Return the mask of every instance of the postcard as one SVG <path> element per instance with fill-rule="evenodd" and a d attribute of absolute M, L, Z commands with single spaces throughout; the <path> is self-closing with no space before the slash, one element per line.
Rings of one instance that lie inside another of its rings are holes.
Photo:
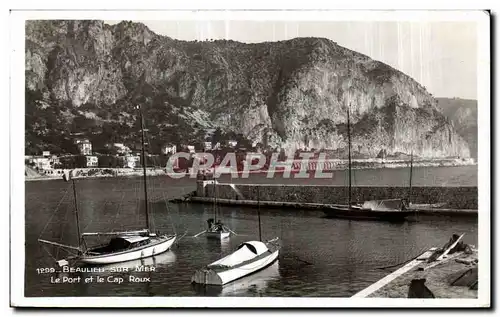
<path fill-rule="evenodd" d="M 490 14 L 486 11 L 343 11 L 326 10 L 280 11 L 251 10 L 143 11 L 11 11 L 11 19 L 11 287 L 11 307 L 491 307 L 490 174 Z"/>

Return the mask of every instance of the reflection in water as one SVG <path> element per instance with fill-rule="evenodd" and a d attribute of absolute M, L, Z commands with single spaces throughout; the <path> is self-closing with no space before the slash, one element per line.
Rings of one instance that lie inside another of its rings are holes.
<path fill-rule="evenodd" d="M 257 272 L 222 286 L 213 285 L 191 284 L 197 295 L 213 297 L 218 296 L 242 296 L 250 292 L 256 294 L 260 294 L 265 292 L 268 286 L 271 281 L 279 280 L 280 276 L 279 269 L 279 261 L 276 261 L 271 265 Z"/>
<path fill-rule="evenodd" d="M 90 269 L 100 269 L 96 272 L 82 272 L 82 277 L 95 276 L 107 276 L 111 273 L 127 273 L 134 272 L 142 273 L 151 270 L 155 271 L 159 268 L 166 267 L 173 264 L 176 260 L 176 256 L 173 251 L 169 250 L 169 251 L 153 256 L 146 258 L 111 264 L 96 266 L 86 265 L 81 268 L 92 270 Z M 145 271 L 141 272 L 141 268 L 146 268 Z"/>
<path fill-rule="evenodd" d="M 83 283 L 82 285 L 86 286 L 84 294 L 88 296 L 95 295 L 95 289 L 100 286 L 107 287 L 119 287 L 123 289 L 131 288 L 135 293 L 141 288 L 146 295 L 154 295 L 151 291 L 151 283 L 155 282 L 157 272 L 174 264 L 176 260 L 176 254 L 170 250 L 161 254 L 141 259 L 105 265 L 99 266 L 85 266 L 84 268 L 93 269 L 100 269 L 100 272 L 86 272 L 80 273 Z M 87 278 L 93 278 L 92 283 L 84 283 Z M 100 283 L 98 279 L 100 277 Z"/>
<path fill-rule="evenodd" d="M 89 267 L 95 267 L 100 268 L 106 271 L 106 272 L 113 271 L 117 272 L 122 271 L 126 271 L 138 267 L 142 266 L 161 267 L 165 267 L 174 263 L 176 259 L 176 255 L 173 251 L 169 250 L 169 251 L 153 256 L 140 259 L 117 263 L 98 266 L 86 266 Z"/>

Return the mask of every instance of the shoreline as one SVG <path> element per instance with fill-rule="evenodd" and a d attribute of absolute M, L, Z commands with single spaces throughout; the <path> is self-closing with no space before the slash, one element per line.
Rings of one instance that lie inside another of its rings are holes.
<path fill-rule="evenodd" d="M 123 168 L 76 168 L 82 175 L 75 176 L 74 179 L 86 179 L 109 178 L 132 177 L 139 177 L 143 175 L 143 171 L 130 170 Z M 375 163 L 371 162 L 366 166 L 354 166 L 350 168 L 353 170 L 370 170 L 409 168 L 408 164 L 399 162 L 387 163 Z M 445 162 L 439 160 L 434 162 L 414 162 L 412 167 L 448 167 L 471 166 L 477 166 L 477 163 L 467 163 L 461 164 L 455 161 Z M 55 176 L 42 175 L 32 176 L 25 176 L 25 181 L 45 181 L 62 179 L 62 173 Z M 167 173 L 164 168 L 156 168 L 154 169 L 149 169 L 146 174 L 148 176 L 178 176 L 183 172 Z M 234 171 L 229 168 L 224 168 L 225 169 L 217 172 L 221 175 L 234 175 L 241 178 L 243 171 Z M 324 173 L 338 171 L 345 171 L 349 168 L 345 166 L 338 166 L 338 168 L 330 168 L 320 171 Z M 244 173 L 253 174 L 267 174 L 270 170 L 251 170 Z M 283 167 L 276 166 L 274 173 L 279 175 L 286 172 Z M 292 168 L 289 172 L 292 174 L 300 173 L 301 169 Z M 314 173 L 317 170 L 308 168 L 301 172 Z M 190 172 L 185 172 L 184 176 L 178 178 L 190 177 Z M 86 175 L 88 172 L 97 170 L 96 174 L 90 175 Z M 101 172 L 106 171 L 106 173 Z"/>

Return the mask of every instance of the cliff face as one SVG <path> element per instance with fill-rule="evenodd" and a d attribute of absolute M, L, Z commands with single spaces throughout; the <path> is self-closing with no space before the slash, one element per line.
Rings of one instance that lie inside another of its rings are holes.
<path fill-rule="evenodd" d="M 302 38 L 272 43 L 246 44 L 230 41 L 185 42 L 157 35 L 141 24 L 126 22 L 111 26 L 99 21 L 29 21 L 26 25 L 26 75 L 27 103 L 27 146 L 38 149 L 44 146 L 64 147 L 53 142 L 54 135 L 66 137 L 71 132 L 84 132 L 95 142 L 125 141 L 134 138 L 137 131 L 134 104 L 142 103 L 153 143 L 202 141 L 218 127 L 227 132 L 241 133 L 244 137 L 271 147 L 289 150 L 306 147 L 320 149 L 343 150 L 347 144 L 346 117 L 350 105 L 354 151 L 374 158 L 383 148 L 388 154 L 413 152 L 422 157 L 469 156 L 468 146 L 438 109 L 435 99 L 417 82 L 395 69 L 322 38 Z"/>
<path fill-rule="evenodd" d="M 459 135 L 466 140 L 469 146 L 472 157 L 477 158 L 478 156 L 478 123 L 477 102 L 476 100 L 472 100 L 456 98 L 438 98 L 439 108 L 442 109 L 442 113 L 450 120 Z"/>

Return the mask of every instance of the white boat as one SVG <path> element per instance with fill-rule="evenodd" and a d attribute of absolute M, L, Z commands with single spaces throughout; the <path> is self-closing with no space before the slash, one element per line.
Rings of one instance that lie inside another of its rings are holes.
<path fill-rule="evenodd" d="M 266 268 L 278 259 L 279 251 L 280 247 L 278 241 L 278 237 L 265 243 L 260 241 L 250 241 L 242 243 L 235 252 L 230 254 L 225 257 L 210 264 L 205 268 L 196 271 L 193 276 L 191 282 L 193 283 L 209 285 L 224 285 L 231 282 Z"/>
<path fill-rule="evenodd" d="M 224 285 L 212 285 L 192 284 L 194 289 L 198 295 L 209 296 L 213 297 L 218 296 L 244 296 L 249 288 L 252 288 L 253 292 L 261 293 L 266 290 L 270 282 L 278 280 L 280 278 L 279 267 L 279 260 L 276 260 L 274 263 L 256 273 L 250 275 Z"/>
<path fill-rule="evenodd" d="M 88 264 L 97 264 L 99 265 L 115 263 L 140 259 L 163 253 L 170 249 L 176 238 L 174 235 L 167 235 L 157 236 L 153 234 L 146 236 L 118 236 L 111 239 L 109 244 L 89 249 L 82 253 L 79 259 L 80 262 Z"/>
<path fill-rule="evenodd" d="M 195 272 L 191 280 L 192 283 L 207 285 L 224 285 L 231 282 L 259 271 L 269 266 L 278 259 L 280 247 L 278 237 L 262 243 L 261 234 L 260 205 L 259 203 L 258 213 L 259 235 L 259 241 L 248 241 L 240 244 L 236 251 L 218 260 Z"/>
<path fill-rule="evenodd" d="M 142 267 L 155 267 L 155 268 L 168 266 L 172 264 L 176 261 L 176 256 L 173 251 L 169 250 L 160 254 L 147 257 L 141 259 L 137 259 L 133 260 L 108 264 L 99 265 L 99 270 L 95 272 L 84 272 L 91 275 L 94 274 L 107 274 L 110 272 L 128 272 L 134 269 Z"/>
<path fill-rule="evenodd" d="M 117 232 L 104 232 L 84 233 L 80 235 L 80 229 L 77 204 L 75 183 L 71 172 L 65 173 L 63 177 L 66 181 L 72 180 L 75 208 L 75 214 L 78 242 L 78 246 L 73 246 L 42 239 L 37 240 L 42 243 L 58 247 L 66 250 L 74 254 L 66 259 L 57 261 L 60 266 L 65 266 L 69 264 L 69 261 L 74 261 L 79 263 L 97 265 L 103 265 L 140 259 L 152 256 L 166 252 L 176 240 L 176 235 L 161 234 L 153 230 L 149 220 L 150 218 L 148 204 L 146 169 L 146 164 L 143 164 L 144 198 L 145 204 L 146 228 L 140 230 Z M 110 241 L 106 244 L 89 247 L 86 238 L 93 237 L 100 237 L 105 236 L 110 237 Z M 142 161 L 145 162 L 144 137 L 144 124 L 142 114 L 138 106 L 140 115 L 142 138 Z"/>
<path fill-rule="evenodd" d="M 265 291 L 268 286 L 270 282 L 280 279 L 279 268 L 279 260 L 276 260 L 274 263 L 258 272 L 233 282 L 227 284 L 222 287 L 221 296 L 236 295 L 240 293 L 244 294 L 248 288 L 253 287 L 253 290 L 259 293 Z"/>

